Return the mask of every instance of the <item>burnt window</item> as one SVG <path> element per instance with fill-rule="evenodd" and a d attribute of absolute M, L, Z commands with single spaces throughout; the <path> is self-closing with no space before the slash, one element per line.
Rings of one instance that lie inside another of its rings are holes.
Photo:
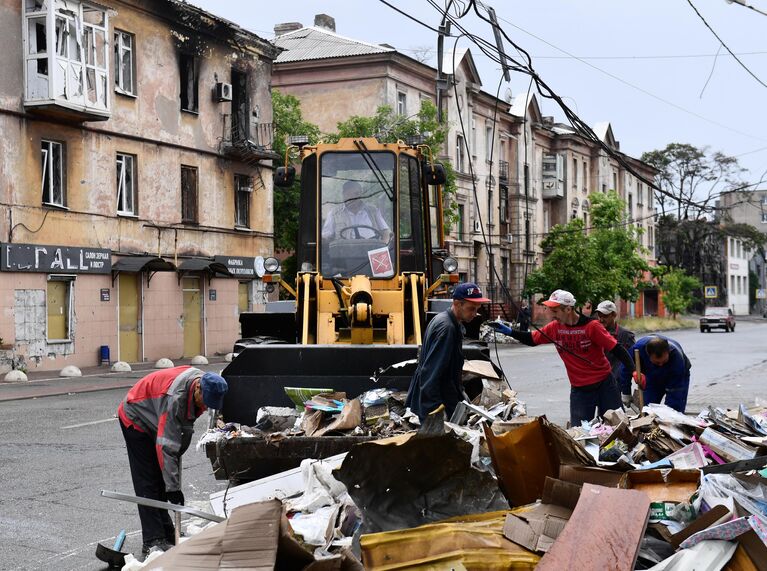
<path fill-rule="evenodd" d="M 180 91 L 181 109 L 185 111 L 198 112 L 198 61 L 195 56 L 188 54 L 180 54 Z"/>
<path fill-rule="evenodd" d="M 181 197 L 182 223 L 198 223 L 198 169 L 195 167 L 181 165 Z"/>
<path fill-rule="evenodd" d="M 252 182 L 250 176 L 237 174 L 234 176 L 235 198 L 235 226 L 242 228 L 250 228 L 250 205 L 252 190 Z"/>
<path fill-rule="evenodd" d="M 232 87 L 232 139 L 236 142 L 249 140 L 250 136 L 250 108 L 248 92 L 248 74 L 232 69 L 231 73 Z"/>

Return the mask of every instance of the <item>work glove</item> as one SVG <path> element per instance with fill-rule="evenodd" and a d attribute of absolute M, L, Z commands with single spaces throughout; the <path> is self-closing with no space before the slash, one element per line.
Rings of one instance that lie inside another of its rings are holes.
<path fill-rule="evenodd" d="M 184 505 L 185 501 L 184 496 L 182 491 L 178 490 L 179 491 L 174 491 L 166 492 L 166 496 L 167 502 L 177 505 Z"/>
<path fill-rule="evenodd" d="M 632 376 L 637 385 L 641 390 L 645 390 L 646 386 L 646 377 L 643 373 L 639 375 L 638 376 L 636 371 L 635 370 Z"/>
<path fill-rule="evenodd" d="M 509 327 L 502 323 L 498 321 L 487 321 L 488 326 L 501 333 L 505 335 L 511 335 L 513 330 Z"/>
<path fill-rule="evenodd" d="M 632 402 L 632 396 L 629 394 L 621 394 L 621 398 L 624 408 L 628 408 L 631 406 Z"/>

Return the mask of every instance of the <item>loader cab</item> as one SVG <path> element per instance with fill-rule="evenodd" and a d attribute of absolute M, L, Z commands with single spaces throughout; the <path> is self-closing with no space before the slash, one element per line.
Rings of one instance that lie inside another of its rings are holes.
<path fill-rule="evenodd" d="M 430 253 L 432 245 L 428 207 L 429 197 L 425 195 L 420 161 L 415 149 L 395 144 L 382 145 L 373 140 L 361 139 L 335 145 L 320 145 L 302 161 L 301 174 L 300 232 L 297 251 L 299 271 L 315 271 L 325 278 L 350 278 L 360 274 L 374 280 L 390 280 L 404 272 L 420 272 L 431 275 Z"/>

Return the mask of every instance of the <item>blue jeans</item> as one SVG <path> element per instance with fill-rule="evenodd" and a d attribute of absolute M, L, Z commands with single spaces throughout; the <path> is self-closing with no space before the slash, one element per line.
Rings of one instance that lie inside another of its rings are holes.
<path fill-rule="evenodd" d="M 619 387 L 613 376 L 610 372 L 603 381 L 582 387 L 571 387 L 570 404 L 571 426 L 579 426 L 582 420 L 590 421 L 595 415 L 595 409 L 601 417 L 608 410 L 618 410 L 622 408 L 622 404 Z"/>

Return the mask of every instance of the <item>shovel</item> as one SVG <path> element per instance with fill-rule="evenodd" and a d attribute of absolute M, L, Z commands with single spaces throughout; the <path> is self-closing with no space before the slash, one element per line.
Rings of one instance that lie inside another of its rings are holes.
<path fill-rule="evenodd" d="M 634 349 L 634 359 L 636 371 L 637 379 L 641 379 L 641 366 L 640 353 L 639 349 Z M 637 391 L 635 392 L 637 400 L 636 402 L 639 409 L 640 415 L 644 407 L 644 403 L 643 390 L 639 387 L 638 380 L 637 382 Z"/>

